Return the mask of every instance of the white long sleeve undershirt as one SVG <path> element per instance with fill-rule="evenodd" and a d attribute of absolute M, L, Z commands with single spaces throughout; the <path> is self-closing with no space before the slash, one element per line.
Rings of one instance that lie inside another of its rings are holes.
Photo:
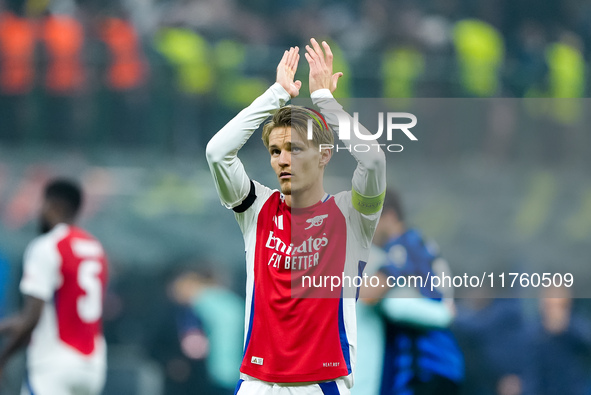
<path fill-rule="evenodd" d="M 290 96 L 280 84 L 275 83 L 264 93 L 255 100 L 222 128 L 209 142 L 206 149 L 207 160 L 214 179 L 218 194 L 223 205 L 228 208 L 238 207 L 250 191 L 250 180 L 241 161 L 237 156 L 238 151 L 246 142 L 265 119 L 272 115 L 289 100 Z"/>
<path fill-rule="evenodd" d="M 386 185 L 386 165 L 384 152 L 376 144 L 377 150 L 371 150 L 367 152 L 358 152 L 354 149 L 349 150 L 358 163 L 353 176 L 352 185 L 354 190 L 363 196 L 372 197 L 377 196 L 384 192 Z M 319 109 L 332 129 L 338 134 L 339 130 L 339 125 L 337 114 L 348 118 L 351 131 L 349 140 L 343 142 L 351 146 L 359 144 L 369 145 L 378 143 L 377 140 L 363 140 L 357 137 L 353 130 L 353 118 L 343 110 L 343 108 L 332 95 L 329 89 L 320 89 L 311 94 L 312 101 Z M 359 132 L 364 135 L 372 135 L 369 131 L 360 124 L 359 127 Z"/>

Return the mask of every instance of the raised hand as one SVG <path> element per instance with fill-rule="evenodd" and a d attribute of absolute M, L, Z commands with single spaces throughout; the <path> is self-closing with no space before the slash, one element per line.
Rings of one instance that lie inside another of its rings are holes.
<path fill-rule="evenodd" d="M 324 40 L 322 43 L 323 50 L 315 39 L 310 38 L 311 46 L 306 44 L 306 51 L 305 56 L 310 66 L 309 84 L 310 92 L 311 93 L 319 89 L 328 89 L 332 92 L 336 90 L 339 78 L 343 76 L 342 72 L 333 73 L 333 55 L 329 45 Z"/>
<path fill-rule="evenodd" d="M 291 47 L 289 51 L 286 50 L 277 68 L 277 73 L 276 82 L 279 83 L 290 95 L 292 99 L 298 96 L 302 83 L 298 80 L 294 81 L 294 79 L 300 57 L 299 52 L 299 48 L 297 47 Z"/>

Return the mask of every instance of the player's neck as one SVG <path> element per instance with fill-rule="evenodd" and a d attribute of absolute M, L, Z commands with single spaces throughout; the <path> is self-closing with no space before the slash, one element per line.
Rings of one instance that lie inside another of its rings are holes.
<path fill-rule="evenodd" d="M 319 202 L 325 194 L 325 192 L 322 184 L 320 184 L 304 192 L 298 192 L 290 194 L 285 196 L 285 201 L 287 206 L 295 208 L 304 208 L 309 207 Z"/>

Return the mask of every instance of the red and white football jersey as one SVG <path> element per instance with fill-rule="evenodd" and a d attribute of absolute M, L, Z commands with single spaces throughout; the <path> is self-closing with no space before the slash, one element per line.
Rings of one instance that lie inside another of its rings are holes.
<path fill-rule="evenodd" d="M 20 289 L 23 294 L 44 300 L 45 304 L 40 320 L 33 332 L 30 344 L 27 349 L 28 367 L 32 369 L 80 366 L 104 370 L 106 365 L 106 346 L 102 331 L 103 296 L 105 291 L 108 274 L 107 261 L 102 245 L 92 236 L 80 228 L 64 224 L 60 224 L 47 233 L 36 238 L 29 245 L 25 254 L 23 277 L 20 284 Z"/>
<path fill-rule="evenodd" d="M 356 347 L 355 294 L 342 298 L 342 284 L 332 287 L 332 279 L 353 278 L 361 274 L 368 257 L 371 239 L 380 214 L 364 215 L 353 208 L 350 191 L 328 196 L 313 206 L 297 209 L 286 205 L 280 192 L 255 182 L 256 199 L 250 208 L 235 215 L 244 235 L 247 270 L 246 333 L 244 356 L 240 372 L 264 381 L 281 383 L 322 381 L 345 377 L 351 382 L 354 368 Z"/>

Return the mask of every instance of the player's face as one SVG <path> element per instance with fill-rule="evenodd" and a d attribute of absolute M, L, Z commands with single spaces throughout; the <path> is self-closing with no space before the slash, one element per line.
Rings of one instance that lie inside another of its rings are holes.
<path fill-rule="evenodd" d="M 322 180 L 322 173 L 324 166 L 321 153 L 314 145 L 303 139 L 296 133 L 292 134 L 291 127 L 281 127 L 272 130 L 269 137 L 269 150 L 271 157 L 271 164 L 278 178 L 281 190 L 284 195 L 291 195 L 294 193 L 304 192 Z"/>

